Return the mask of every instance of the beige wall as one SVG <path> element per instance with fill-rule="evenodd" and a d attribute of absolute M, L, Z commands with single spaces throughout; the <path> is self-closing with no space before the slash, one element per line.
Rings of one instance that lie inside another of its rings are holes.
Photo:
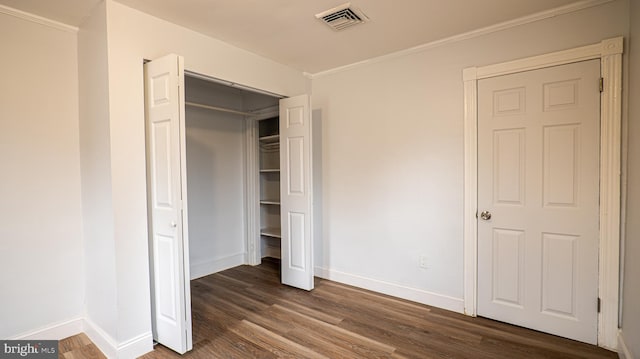
<path fill-rule="evenodd" d="M 0 34 L 2 79 L 0 83 L 0 280 L 2 286 L 0 297 L 0 338 L 12 337 L 80 317 L 83 311 L 83 270 L 78 119 L 78 89 L 77 36 L 75 32 L 52 27 L 0 13 Z"/>
<path fill-rule="evenodd" d="M 630 16 L 629 55 L 629 64 L 628 123 L 628 173 L 626 235 L 624 249 L 624 271 L 622 317 L 622 336 L 632 356 L 631 358 L 640 358 L 640 306 L 640 247 L 640 189 L 638 185 L 640 181 L 640 0 L 631 0 Z"/>

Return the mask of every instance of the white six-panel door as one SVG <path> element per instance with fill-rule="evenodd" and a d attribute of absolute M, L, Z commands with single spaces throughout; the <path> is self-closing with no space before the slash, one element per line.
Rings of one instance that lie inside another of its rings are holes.
<path fill-rule="evenodd" d="M 192 349 L 192 333 L 191 324 L 188 241 L 186 210 L 186 177 L 184 138 L 184 83 L 182 58 L 176 55 L 169 55 L 145 64 L 145 85 L 148 180 L 151 242 L 153 323 L 155 340 L 181 354 Z"/>
<path fill-rule="evenodd" d="M 308 94 L 280 100 L 280 139 L 281 197 L 281 226 L 282 230 L 281 247 L 281 261 L 282 283 L 310 291 L 314 287 L 312 246 L 312 216 L 311 129 L 309 105 L 310 101 Z"/>
<path fill-rule="evenodd" d="M 480 80 L 478 85 L 478 315 L 594 344 L 597 340 L 599 152 L 600 60 L 588 61 Z"/>

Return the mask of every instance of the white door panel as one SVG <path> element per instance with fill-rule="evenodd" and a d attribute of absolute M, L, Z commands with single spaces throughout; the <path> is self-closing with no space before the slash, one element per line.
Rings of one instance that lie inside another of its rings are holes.
<path fill-rule="evenodd" d="M 312 222 L 311 129 L 309 105 L 309 96 L 304 95 L 280 100 L 281 182 L 281 226 L 282 230 L 281 247 L 281 261 L 282 283 L 307 290 L 311 290 L 314 286 L 312 252 Z"/>
<path fill-rule="evenodd" d="M 599 117 L 600 95 L 598 88 L 600 73 L 600 60 L 583 62 L 485 79 L 478 81 L 478 207 L 480 218 L 478 224 L 478 314 L 487 317 L 594 344 L 597 340 L 597 319 L 599 184 Z M 491 212 L 491 219 L 483 220 L 482 211 Z"/>
<path fill-rule="evenodd" d="M 148 182 L 150 212 L 151 252 L 152 271 L 153 275 L 152 290 L 154 339 L 178 353 L 184 353 L 192 348 L 188 250 L 188 237 L 186 225 L 186 213 L 183 209 L 185 196 L 184 189 L 184 144 L 181 140 L 184 129 L 184 84 L 182 59 L 175 55 L 169 55 L 145 64 L 146 113 Z"/>

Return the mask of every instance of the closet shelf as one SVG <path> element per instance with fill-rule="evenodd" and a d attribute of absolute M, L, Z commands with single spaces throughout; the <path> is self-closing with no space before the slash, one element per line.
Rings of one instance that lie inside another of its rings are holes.
<path fill-rule="evenodd" d="M 261 199 L 260 204 L 269 205 L 280 205 L 280 200 L 262 200 Z"/>
<path fill-rule="evenodd" d="M 281 228 L 274 228 L 276 227 L 271 228 L 267 227 L 268 228 L 263 228 L 260 233 L 261 235 L 276 238 L 281 238 Z"/>
<path fill-rule="evenodd" d="M 276 135 L 264 136 L 259 138 L 259 141 L 262 143 L 266 144 L 271 143 L 275 143 L 279 142 L 279 134 L 274 134 Z"/>
<path fill-rule="evenodd" d="M 255 114 L 253 113 L 238 110 L 215 106 L 206 105 L 192 102 L 185 102 L 185 105 L 188 106 L 194 107 L 211 110 L 228 113 L 239 115 L 250 116 L 255 116 Z"/>
<path fill-rule="evenodd" d="M 274 153 L 279 152 L 280 145 L 279 142 L 272 142 L 268 143 L 262 143 L 261 142 L 260 147 L 264 154 L 265 153 Z"/>
<path fill-rule="evenodd" d="M 216 111 L 222 112 L 239 115 L 255 117 L 263 117 L 268 115 L 272 113 L 277 110 L 278 106 L 271 106 L 266 108 L 253 110 L 248 112 L 236 109 L 229 108 L 198 103 L 186 101 L 184 105 L 194 107 Z"/>
<path fill-rule="evenodd" d="M 260 169 L 260 172 L 263 173 L 279 173 L 280 171 L 280 169 Z"/>

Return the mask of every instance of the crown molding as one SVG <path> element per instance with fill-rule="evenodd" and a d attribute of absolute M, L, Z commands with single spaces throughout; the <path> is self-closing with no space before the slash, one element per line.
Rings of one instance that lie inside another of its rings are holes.
<path fill-rule="evenodd" d="M 314 79 L 353 69 L 359 67 L 373 64 L 417 53 L 440 46 L 450 44 L 469 39 L 512 28 L 550 18 L 605 4 L 616 0 L 583 0 L 574 3 L 522 17 L 467 32 L 402 50 L 384 55 L 323 71 L 311 74 L 305 73 L 308 78 Z"/>
<path fill-rule="evenodd" d="M 79 28 L 46 18 L 30 13 L 9 7 L 4 5 L 0 5 L 0 13 L 4 14 L 39 24 L 67 32 L 76 33 L 79 31 Z"/>

